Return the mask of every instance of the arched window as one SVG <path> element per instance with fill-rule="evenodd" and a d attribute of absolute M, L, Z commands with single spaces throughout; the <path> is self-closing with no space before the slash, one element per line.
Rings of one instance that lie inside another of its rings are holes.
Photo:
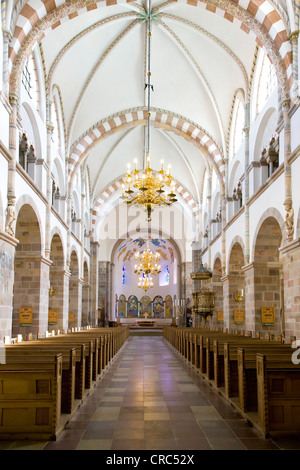
<path fill-rule="evenodd" d="M 25 64 L 22 74 L 22 83 L 29 96 L 32 100 L 38 112 L 40 112 L 40 91 L 37 71 L 36 62 L 32 53 Z"/>
<path fill-rule="evenodd" d="M 245 117 L 244 108 L 242 101 L 238 99 L 236 104 L 235 115 L 233 133 L 233 154 L 234 156 L 239 149 L 242 143 L 244 136 L 244 131 L 243 133 Z"/>
<path fill-rule="evenodd" d="M 259 76 L 258 81 L 257 91 L 256 106 L 256 115 L 260 113 L 266 102 L 274 90 L 277 85 L 277 79 L 275 69 L 266 55 L 263 55 L 261 67 Z"/>

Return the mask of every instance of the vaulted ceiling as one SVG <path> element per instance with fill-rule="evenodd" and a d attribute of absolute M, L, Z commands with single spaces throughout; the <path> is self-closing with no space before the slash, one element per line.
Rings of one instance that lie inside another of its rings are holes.
<path fill-rule="evenodd" d="M 182 119 L 200 128 L 213 142 L 224 156 L 227 151 L 227 140 L 234 92 L 241 87 L 246 95 L 257 44 L 254 36 L 242 30 L 240 25 L 206 9 L 182 3 L 154 1 L 152 3 L 151 70 L 151 104 L 154 114 L 160 112 L 171 119 Z M 69 149 L 90 129 L 101 122 L 104 126 L 112 115 L 116 118 L 147 108 L 147 41 L 146 2 L 138 1 L 84 12 L 73 19 L 50 31 L 41 41 L 46 71 L 51 77 L 51 86 L 56 85 L 60 88 Z M 85 163 L 89 168 L 92 192 L 94 199 L 108 184 L 125 174 L 127 164 L 137 158 L 141 168 L 145 156 L 146 132 L 145 121 L 141 120 L 133 125 L 121 126 L 97 143 L 88 154 Z M 200 202 L 205 168 L 208 161 L 205 153 L 180 131 L 172 132 L 163 121 L 151 127 L 150 150 L 154 169 L 159 167 L 161 159 L 172 164 L 174 178 L 190 193 L 196 202 Z"/>

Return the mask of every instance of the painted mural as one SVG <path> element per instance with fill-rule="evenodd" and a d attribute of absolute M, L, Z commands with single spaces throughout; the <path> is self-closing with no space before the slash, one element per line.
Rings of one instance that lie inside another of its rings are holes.
<path fill-rule="evenodd" d="M 164 301 L 162 297 L 160 296 L 155 296 L 153 300 L 153 317 L 156 318 L 164 318 Z"/>
<path fill-rule="evenodd" d="M 134 255 L 141 252 L 145 249 L 147 241 L 151 250 L 159 253 L 161 257 L 161 260 L 169 261 L 170 265 L 174 262 L 175 256 L 173 248 L 163 239 L 156 239 L 148 238 L 150 239 L 142 238 L 138 238 L 136 239 L 130 239 L 128 240 L 118 248 L 117 254 L 118 260 L 122 260 L 122 262 L 128 261 L 130 262 L 135 260 Z"/>
<path fill-rule="evenodd" d="M 150 318 L 152 313 L 151 310 L 151 298 L 148 296 L 143 296 L 140 300 L 140 317 L 146 318 Z"/>
<path fill-rule="evenodd" d="M 119 297 L 118 304 L 118 317 L 122 317 L 121 318 L 126 316 L 126 298 L 122 293 Z"/>
<path fill-rule="evenodd" d="M 172 318 L 173 316 L 173 300 L 171 296 L 169 295 L 167 295 L 165 299 L 165 317 L 168 318 Z"/>
<path fill-rule="evenodd" d="M 136 296 L 132 295 L 128 297 L 127 313 L 127 317 L 130 318 L 138 317 L 138 300 Z"/>

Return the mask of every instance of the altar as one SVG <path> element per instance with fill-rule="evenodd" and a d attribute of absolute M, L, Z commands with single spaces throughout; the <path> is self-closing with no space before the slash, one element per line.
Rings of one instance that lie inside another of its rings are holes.
<path fill-rule="evenodd" d="M 118 318 L 118 324 L 122 326 L 127 326 L 134 329 L 137 328 L 157 328 L 161 329 L 165 326 L 170 326 L 172 323 L 172 318 L 152 318 L 148 319 L 142 318 Z"/>

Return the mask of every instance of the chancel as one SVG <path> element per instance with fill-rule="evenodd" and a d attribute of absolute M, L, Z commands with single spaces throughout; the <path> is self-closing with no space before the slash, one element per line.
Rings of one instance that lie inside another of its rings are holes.
<path fill-rule="evenodd" d="M 0 449 L 87 450 L 114 451 L 108 465 L 125 463 L 116 451 L 162 451 L 299 449 L 300 420 L 299 357 L 300 327 L 300 195 L 298 182 L 300 171 L 299 0 L 198 0 L 175 1 L 151 0 L 89 1 L 1 0 L 0 53 Z M 140 457 L 132 452 L 131 464 L 137 467 Z"/>

